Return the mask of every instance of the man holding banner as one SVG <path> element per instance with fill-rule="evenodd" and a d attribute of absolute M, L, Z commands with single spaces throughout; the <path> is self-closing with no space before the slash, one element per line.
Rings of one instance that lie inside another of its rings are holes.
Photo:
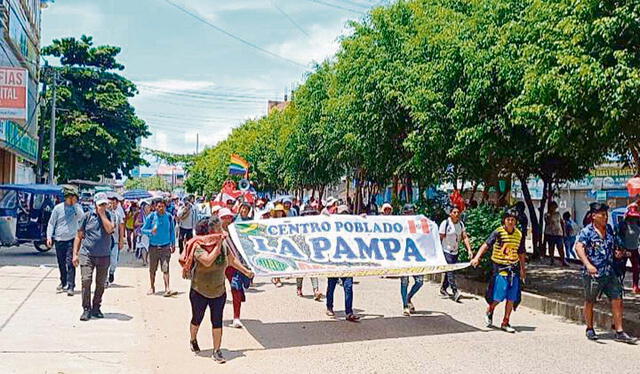
<path fill-rule="evenodd" d="M 335 313 L 333 310 L 333 302 L 335 289 L 339 278 L 342 282 L 345 296 L 345 308 L 346 320 L 352 322 L 358 322 L 361 318 L 354 314 L 352 306 L 353 304 L 353 277 L 329 277 L 327 286 L 326 297 L 327 316 L 334 317 Z M 342 205 L 337 208 L 336 214 L 348 215 L 350 212 L 347 206 Z"/>
<path fill-rule="evenodd" d="M 327 314 L 334 317 L 333 296 L 338 279 L 342 279 L 345 292 L 345 311 L 349 321 L 357 321 L 358 317 L 353 314 L 353 276 L 409 276 L 443 272 L 464 268 L 469 264 L 447 264 L 444 257 L 436 223 L 423 216 L 350 216 L 348 206 L 344 205 L 336 208 L 338 214 L 328 215 L 307 215 L 293 219 L 262 219 L 245 222 L 237 222 L 229 227 L 231 237 L 241 255 L 258 277 L 272 278 L 285 277 L 297 278 L 318 276 L 328 278 L 327 297 Z"/>

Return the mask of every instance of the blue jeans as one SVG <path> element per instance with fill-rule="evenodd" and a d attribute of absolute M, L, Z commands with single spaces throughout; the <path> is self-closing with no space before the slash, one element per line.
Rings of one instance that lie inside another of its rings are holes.
<path fill-rule="evenodd" d="M 409 302 L 411 302 L 412 297 L 416 294 L 423 285 L 424 281 L 424 275 L 413 275 L 414 280 L 414 284 L 408 294 L 407 293 L 409 281 L 409 277 L 405 276 L 401 277 L 401 294 L 403 305 L 403 307 L 407 307 Z"/>
<path fill-rule="evenodd" d="M 55 247 L 60 275 L 60 283 L 65 286 L 71 289 L 75 289 L 75 281 L 76 269 L 73 265 L 72 260 L 74 239 L 66 241 L 55 241 Z"/>
<path fill-rule="evenodd" d="M 352 304 L 353 304 L 353 277 L 342 277 L 341 280 L 342 280 L 345 296 L 345 311 L 346 315 L 353 314 Z M 328 278 L 328 282 L 326 296 L 326 305 L 328 310 L 333 310 L 333 306 L 334 292 L 339 278 Z"/>
<path fill-rule="evenodd" d="M 445 290 L 450 287 L 453 292 L 457 291 L 457 287 L 455 279 L 455 272 L 452 271 L 444 273 L 443 280 L 441 288 Z M 445 252 L 444 253 L 445 258 L 448 264 L 454 264 L 458 262 L 458 254 L 452 254 Z"/>
<path fill-rule="evenodd" d="M 115 274 L 119 257 L 119 251 L 120 253 L 117 242 L 112 245 L 110 256 L 110 260 L 109 273 L 111 275 Z"/>
<path fill-rule="evenodd" d="M 566 258 L 576 259 L 578 258 L 574 250 L 574 246 L 576 241 L 576 236 L 570 236 L 568 237 L 564 237 L 564 243 L 566 255 Z"/>

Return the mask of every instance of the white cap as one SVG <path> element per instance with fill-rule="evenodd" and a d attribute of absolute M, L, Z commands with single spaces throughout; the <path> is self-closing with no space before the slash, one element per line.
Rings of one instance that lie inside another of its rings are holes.
<path fill-rule="evenodd" d="M 221 208 L 218 212 L 217 214 L 219 218 L 222 218 L 226 216 L 230 216 L 233 217 L 234 215 L 231 211 L 230 209 L 226 208 Z"/>
<path fill-rule="evenodd" d="M 386 209 L 391 209 L 393 212 L 393 208 L 392 205 L 388 203 L 384 203 L 382 206 L 382 210 L 384 211 Z"/>
<path fill-rule="evenodd" d="M 107 193 L 102 192 L 98 193 L 94 196 L 94 200 L 97 206 L 104 204 L 108 204 L 109 202 L 109 201 L 106 194 Z"/>

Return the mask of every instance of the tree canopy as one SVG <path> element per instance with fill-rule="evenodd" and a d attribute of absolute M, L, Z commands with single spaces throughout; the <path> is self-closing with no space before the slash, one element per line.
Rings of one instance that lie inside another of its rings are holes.
<path fill-rule="evenodd" d="M 79 39 L 71 38 L 55 39 L 50 46 L 42 48 L 42 55 L 59 57 L 61 65 L 43 74 L 43 80 L 51 88 L 53 76 L 57 76 L 56 144 L 55 173 L 59 181 L 74 179 L 98 179 L 101 175 L 108 176 L 118 173 L 128 175 L 135 167 L 147 163 L 142 157 L 137 142 L 140 138 L 149 136 L 147 125 L 135 113 L 134 109 L 128 101 L 139 92 L 134 84 L 114 71 L 124 70 L 124 66 L 116 60 L 121 48 L 112 46 L 94 46 L 92 38 L 84 35 Z M 45 115 L 40 116 L 40 124 L 48 134 L 50 126 L 51 100 L 52 90 L 48 89 L 47 94 L 48 103 L 45 109 Z M 43 157 L 45 165 L 48 165 L 49 138 L 45 137 Z"/>
<path fill-rule="evenodd" d="M 295 92 L 288 108 L 242 124 L 225 140 L 197 156 L 192 167 L 198 177 L 186 183 L 194 190 L 215 191 L 226 177 L 229 154 L 239 153 L 253 164 L 252 178 L 263 188 L 314 189 L 339 181 L 343 177 L 354 178 L 357 187 L 366 182 L 384 185 L 400 180 L 425 186 L 464 180 L 497 187 L 499 179 L 520 178 L 525 190 L 528 177 L 539 176 L 548 188 L 538 213 L 526 197 L 535 230 L 540 228 L 537 222 L 544 210 L 544 203 L 560 182 L 578 179 L 603 160 L 613 157 L 635 166 L 640 174 L 640 53 L 640 0 L 402 0 L 372 9 L 361 21 L 350 23 L 351 31 L 341 39 L 341 47 L 335 56 L 317 65 Z"/>

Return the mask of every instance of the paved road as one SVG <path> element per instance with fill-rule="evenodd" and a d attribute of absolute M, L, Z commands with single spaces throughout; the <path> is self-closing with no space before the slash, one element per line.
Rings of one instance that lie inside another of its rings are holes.
<path fill-rule="evenodd" d="M 224 328 L 223 352 L 229 361 L 224 365 L 215 365 L 210 358 L 211 337 L 205 321 L 199 339 L 203 354 L 195 356 L 188 350 L 188 327 L 190 311 L 187 295 L 188 282 L 174 278 L 174 289 L 182 291 L 177 297 L 146 296 L 148 272 L 127 255 L 116 276 L 116 285 L 106 291 L 103 308 L 106 319 L 80 322 L 80 297 L 54 293 L 58 276 L 54 253 L 39 254 L 29 247 L 0 250 L 0 373 L 202 373 L 214 371 L 221 373 L 404 373 L 424 371 L 431 373 L 511 373 L 515 372 L 542 373 L 590 372 L 605 373 L 637 373 L 640 354 L 640 347 L 614 343 L 609 335 L 599 343 L 588 342 L 583 336 L 584 327 L 524 308 L 514 314 L 511 324 L 520 331 L 514 335 L 482 327 L 484 301 L 467 295 L 459 305 L 436 296 L 437 287 L 427 284 L 414 300 L 418 313 L 411 317 L 401 317 L 398 279 L 360 278 L 355 286 L 355 308 L 364 318 L 358 325 L 343 321 L 341 288 L 336 291 L 338 320 L 330 319 L 324 315 L 324 306 L 308 297 L 296 298 L 294 280 L 286 281 L 283 288 L 277 289 L 266 280 L 257 282 L 243 307 L 244 329 Z M 232 309 L 229 301 L 225 310 L 225 320 L 230 320 Z M 173 274 L 177 274 L 177 260 L 173 258 Z M 305 281 L 305 292 L 310 295 L 310 284 Z M 496 323 L 501 320 L 502 312 L 496 314 Z"/>

